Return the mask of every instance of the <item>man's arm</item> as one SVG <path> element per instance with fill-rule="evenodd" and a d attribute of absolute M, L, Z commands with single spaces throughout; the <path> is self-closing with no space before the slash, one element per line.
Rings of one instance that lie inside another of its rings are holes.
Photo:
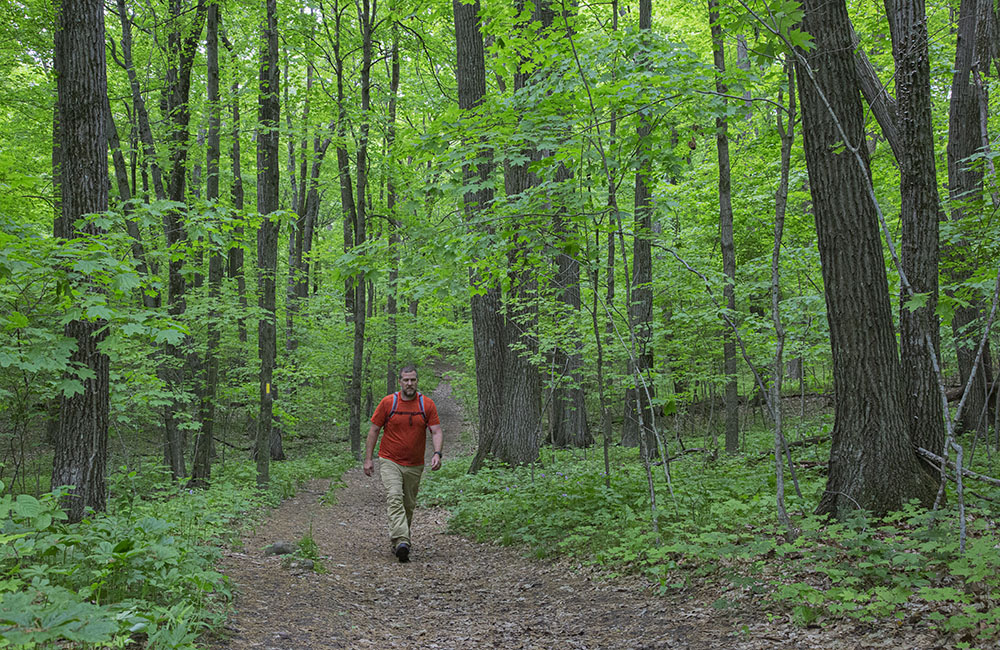
<path fill-rule="evenodd" d="M 363 467 L 364 473 L 368 476 L 372 476 L 374 469 L 373 456 L 374 450 L 381 427 L 371 422 L 366 441 L 366 449 Z"/>
<path fill-rule="evenodd" d="M 431 465 L 431 470 L 436 470 L 441 467 L 442 457 L 441 455 L 443 443 L 443 432 L 440 424 L 436 424 L 429 427 L 431 431 L 433 448 L 436 453 L 432 456 Z"/>

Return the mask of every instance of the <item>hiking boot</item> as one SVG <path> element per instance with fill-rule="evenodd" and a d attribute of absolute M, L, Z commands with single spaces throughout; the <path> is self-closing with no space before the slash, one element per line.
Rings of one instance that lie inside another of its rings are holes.
<path fill-rule="evenodd" d="M 398 559 L 400 563 L 405 563 L 409 561 L 410 544 L 404 542 L 400 542 L 396 547 L 394 553 Z"/>

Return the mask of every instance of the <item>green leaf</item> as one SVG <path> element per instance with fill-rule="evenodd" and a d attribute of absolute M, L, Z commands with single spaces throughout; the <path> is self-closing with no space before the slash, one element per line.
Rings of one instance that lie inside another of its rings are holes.
<path fill-rule="evenodd" d="M 8 322 L 7 327 L 11 329 L 26 328 L 29 324 L 29 319 L 18 311 L 12 311 L 7 318 Z"/>
<path fill-rule="evenodd" d="M 13 505 L 13 509 L 14 513 L 26 518 L 33 518 L 37 517 L 42 513 L 44 509 L 40 501 L 33 496 L 25 494 L 20 494 L 17 498 Z"/>

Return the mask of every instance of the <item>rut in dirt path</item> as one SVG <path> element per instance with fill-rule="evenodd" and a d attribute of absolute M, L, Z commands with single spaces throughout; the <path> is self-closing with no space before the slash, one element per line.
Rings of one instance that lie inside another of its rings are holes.
<path fill-rule="evenodd" d="M 279 507 L 244 543 L 244 552 L 227 552 L 222 565 L 239 592 L 235 614 L 227 626 L 228 638 L 212 643 L 214 649 L 435 648 L 575 648 L 608 649 L 668 648 L 698 650 L 716 648 L 798 648 L 835 647 L 804 635 L 793 640 L 762 621 L 746 628 L 756 634 L 735 637 L 733 623 L 703 602 L 661 599 L 637 582 L 592 580 L 568 566 L 523 558 L 516 550 L 471 542 L 445 532 L 447 517 L 445 510 L 421 508 L 414 515 L 412 561 L 401 565 L 391 553 L 385 519 L 383 489 L 377 477 L 365 477 L 359 466 L 343 475 L 345 486 L 337 491 L 334 506 L 319 503 L 329 483 L 317 480 Z M 311 529 L 329 572 L 324 574 L 283 567 L 278 557 L 265 557 L 262 548 L 278 540 L 296 542 Z M 445 436 L 445 463 L 454 451 L 463 425 L 461 411 L 444 380 L 431 396 L 437 403 Z M 435 479 L 428 468 L 423 483 Z M 856 639 L 841 648 L 856 648 Z"/>

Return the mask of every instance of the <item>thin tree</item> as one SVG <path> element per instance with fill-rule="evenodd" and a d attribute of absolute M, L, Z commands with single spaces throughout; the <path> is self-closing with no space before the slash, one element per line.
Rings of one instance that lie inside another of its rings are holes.
<path fill-rule="evenodd" d="M 269 462 L 271 458 L 271 438 L 273 426 L 273 374 L 276 358 L 276 282 L 279 227 L 277 211 L 279 207 L 279 127 L 280 119 L 277 15 L 277 0 L 266 0 L 266 22 L 263 27 L 260 60 L 258 114 L 259 126 L 257 152 L 258 180 L 257 199 L 259 212 L 263 219 L 257 234 L 257 249 L 259 276 L 258 282 L 260 315 L 258 325 L 258 346 L 261 365 L 259 394 L 260 404 L 255 449 L 258 485 L 266 485 L 269 481 Z"/>
<path fill-rule="evenodd" d="M 365 245 L 367 234 L 368 151 L 371 122 L 371 71 L 373 60 L 373 35 L 376 22 L 377 0 L 361 0 L 357 6 L 358 16 L 362 37 L 362 58 L 360 88 L 362 116 L 356 158 L 356 195 L 354 201 L 356 211 L 353 226 L 353 243 L 356 248 Z M 352 372 L 348 388 L 349 428 L 352 453 L 357 458 L 361 457 L 362 388 L 364 364 L 365 331 L 368 314 L 366 308 L 368 302 L 366 279 L 362 273 L 352 278 L 354 298 L 353 305 L 353 349 Z"/>
<path fill-rule="evenodd" d="M 625 393 L 625 423 L 622 443 L 629 446 L 639 446 L 644 456 L 652 456 L 656 450 L 651 403 L 653 389 L 650 375 L 653 364 L 652 337 L 652 319 L 653 309 L 651 237 L 652 233 L 652 121 L 645 111 L 639 110 L 638 143 L 634 191 L 634 219 L 631 299 L 628 309 L 630 330 L 634 332 L 633 343 L 628 369 L 633 384 Z M 641 36 L 648 39 L 652 28 L 652 0 L 639 0 L 639 28 Z M 640 47 L 639 64 L 643 63 L 645 55 Z"/>
<path fill-rule="evenodd" d="M 716 118 L 716 140 L 718 160 L 719 227 L 724 279 L 723 296 L 726 308 L 730 314 L 736 314 L 735 289 L 736 261 L 733 230 L 733 218 L 727 108 L 728 87 L 725 82 L 726 66 L 722 27 L 719 21 L 719 0 L 709 0 L 709 17 L 712 40 L 716 91 L 722 104 L 720 113 Z M 739 416 L 736 343 L 734 332 L 728 327 L 723 327 L 723 340 L 724 373 L 726 378 L 724 403 L 725 413 L 725 449 L 728 454 L 737 453 L 739 445 Z"/>
<path fill-rule="evenodd" d="M 216 399 L 219 375 L 220 312 L 217 306 L 221 292 L 225 261 L 221 251 L 213 245 L 210 253 L 208 278 L 210 308 L 207 321 L 207 341 L 203 366 L 204 374 L 204 388 L 201 396 L 200 417 L 201 428 L 196 438 L 192 475 L 192 484 L 206 486 L 210 480 L 212 443 L 215 429 Z M 221 151 L 221 117 L 219 51 L 220 10 L 218 2 L 212 2 L 208 10 L 206 44 L 208 120 L 206 159 L 206 199 L 210 204 L 218 201 L 220 192 L 219 174 Z"/>

